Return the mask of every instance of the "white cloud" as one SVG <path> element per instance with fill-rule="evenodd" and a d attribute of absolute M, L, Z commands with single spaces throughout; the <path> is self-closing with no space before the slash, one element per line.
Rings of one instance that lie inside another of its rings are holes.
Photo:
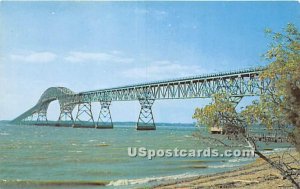
<path fill-rule="evenodd" d="M 196 65 L 184 65 L 168 61 L 156 61 L 150 64 L 150 66 L 144 67 L 132 68 L 125 71 L 123 73 L 125 77 L 137 79 L 147 79 L 154 80 L 165 79 L 182 77 L 189 76 L 199 75 L 205 73 L 205 69 L 203 69 L 200 67 Z"/>
<path fill-rule="evenodd" d="M 57 58 L 57 55 L 51 52 L 28 52 L 30 53 L 12 54 L 9 57 L 12 61 L 19 62 L 38 63 L 45 63 L 53 61 Z"/>
<path fill-rule="evenodd" d="M 135 10 L 134 8 L 134 13 L 138 15 L 147 15 L 152 16 L 157 19 L 161 19 L 166 17 L 168 14 L 169 13 L 163 10 L 157 10 L 142 8 L 136 8 Z"/>
<path fill-rule="evenodd" d="M 97 52 L 99 53 L 83 52 L 70 52 L 65 58 L 66 61 L 73 62 L 88 62 L 107 63 L 113 62 L 114 63 L 129 63 L 133 61 L 133 58 L 124 57 L 122 53 L 118 51 L 113 51 L 109 53 Z"/>

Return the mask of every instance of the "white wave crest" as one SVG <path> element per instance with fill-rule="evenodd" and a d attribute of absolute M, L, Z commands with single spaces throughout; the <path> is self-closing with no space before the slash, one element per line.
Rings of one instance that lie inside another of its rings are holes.
<path fill-rule="evenodd" d="M 240 164 L 235 164 L 231 163 L 229 164 L 215 165 L 207 166 L 210 168 L 229 168 L 241 166 Z"/>
<path fill-rule="evenodd" d="M 295 150 L 295 148 L 294 147 L 290 148 L 286 147 L 281 147 L 283 148 L 275 148 L 271 150 L 265 150 L 261 152 L 264 154 L 272 154 L 280 152 L 289 151 Z"/>
<path fill-rule="evenodd" d="M 241 162 L 245 162 L 249 161 L 249 162 L 255 159 L 253 158 L 236 158 L 234 159 L 229 159 L 228 162 L 233 163 Z"/>
<path fill-rule="evenodd" d="M 139 179 L 124 179 L 113 181 L 112 181 L 106 186 L 118 186 L 131 185 L 144 184 L 152 182 L 171 181 L 169 180 L 184 179 L 198 176 L 200 175 L 193 174 L 189 174 L 185 173 L 187 174 L 174 175 L 170 176 L 155 177 L 151 177 Z"/>

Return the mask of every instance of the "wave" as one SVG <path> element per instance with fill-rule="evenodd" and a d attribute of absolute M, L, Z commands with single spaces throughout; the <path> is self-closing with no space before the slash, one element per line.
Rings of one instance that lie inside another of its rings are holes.
<path fill-rule="evenodd" d="M 80 150 L 76 151 L 69 151 L 67 152 L 74 153 L 82 153 L 84 151 L 78 151 Z"/>
<path fill-rule="evenodd" d="M 250 162 L 254 160 L 256 158 L 243 158 L 245 157 L 241 158 L 229 159 L 228 162 L 234 163 L 241 162 L 245 162 L 249 161 Z"/>
<path fill-rule="evenodd" d="M 291 148 L 285 147 L 281 148 L 275 148 L 271 150 L 263 150 L 262 153 L 265 154 L 271 154 L 279 152 L 290 151 L 291 150 L 295 150 L 295 148 L 293 147 Z"/>
<path fill-rule="evenodd" d="M 144 184 L 156 182 L 169 181 L 181 179 L 185 179 L 200 176 L 197 174 L 189 174 L 185 173 L 185 174 L 174 175 L 170 176 L 154 177 L 150 177 L 138 179 L 122 179 L 114 181 L 112 181 L 108 184 L 105 186 L 118 186 L 133 185 Z"/>
<path fill-rule="evenodd" d="M 13 180 L 0 179 L 0 185 L 7 186 L 18 186 L 21 188 L 25 187 L 36 188 L 41 188 L 38 186 L 56 187 L 73 188 L 77 186 L 105 186 L 107 183 L 107 181 L 87 181 L 67 180 L 23 180 L 19 179 Z"/>
<path fill-rule="evenodd" d="M 207 167 L 209 168 L 230 168 L 242 166 L 239 164 L 223 164 L 221 165 L 213 165 Z"/>
<path fill-rule="evenodd" d="M 6 136 L 11 135 L 9 133 L 5 132 L 1 133 L 0 134 L 2 136 Z"/>
<path fill-rule="evenodd" d="M 239 167 L 252 162 L 257 158 L 247 158 L 241 157 L 243 158 L 237 158 L 229 159 L 228 162 L 220 165 L 211 165 L 207 167 L 209 168 L 230 168 Z"/>

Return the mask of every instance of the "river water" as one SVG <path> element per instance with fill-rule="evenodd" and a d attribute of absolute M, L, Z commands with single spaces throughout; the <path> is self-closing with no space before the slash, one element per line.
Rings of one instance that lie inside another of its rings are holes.
<path fill-rule="evenodd" d="M 229 158 L 179 157 L 157 157 L 150 160 L 143 157 L 128 157 L 128 147 L 144 147 L 148 149 L 206 149 L 208 146 L 192 135 L 199 130 L 192 125 L 186 125 L 176 124 L 165 126 L 158 125 L 156 131 L 136 131 L 133 124 L 114 125 L 114 129 L 98 129 L 55 127 L 39 126 L 17 125 L 12 125 L 5 123 L 0 123 L 0 188 L 84 188 L 133 188 L 143 186 L 150 186 L 157 183 L 171 179 L 188 177 L 193 175 L 208 174 L 229 170 L 253 161 L 255 158 Z"/>

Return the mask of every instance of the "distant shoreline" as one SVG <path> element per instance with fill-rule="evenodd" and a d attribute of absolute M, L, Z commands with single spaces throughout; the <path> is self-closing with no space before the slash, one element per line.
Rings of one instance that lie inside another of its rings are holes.
<path fill-rule="evenodd" d="M 159 189 L 186 188 L 222 188 L 253 188 L 258 189 L 273 188 L 271 189 L 280 188 L 293 188 L 292 184 L 287 180 L 283 180 L 282 177 L 278 171 L 270 167 L 271 166 L 259 157 L 255 162 L 249 164 L 238 168 L 234 170 L 214 174 L 197 176 L 192 177 L 179 180 L 174 180 L 170 181 L 157 185 L 151 188 Z M 295 156 L 299 157 L 300 154 L 294 151 L 290 152 Z M 292 161 L 291 158 L 285 157 L 285 161 Z M 271 158 L 276 158 L 274 153 L 273 155 L 272 153 Z"/>
<path fill-rule="evenodd" d="M 177 122 L 179 123 L 175 122 L 157 122 L 156 125 L 161 126 L 166 126 L 179 125 L 177 124 L 188 126 L 195 126 L 196 123 L 183 123 Z M 137 123 L 133 121 L 117 121 L 112 123 L 119 125 L 135 124 Z M 12 121 L 10 120 L 0 120 L 0 123 L 9 123 Z M 57 121 L 49 120 L 49 122 L 55 122 Z"/>

